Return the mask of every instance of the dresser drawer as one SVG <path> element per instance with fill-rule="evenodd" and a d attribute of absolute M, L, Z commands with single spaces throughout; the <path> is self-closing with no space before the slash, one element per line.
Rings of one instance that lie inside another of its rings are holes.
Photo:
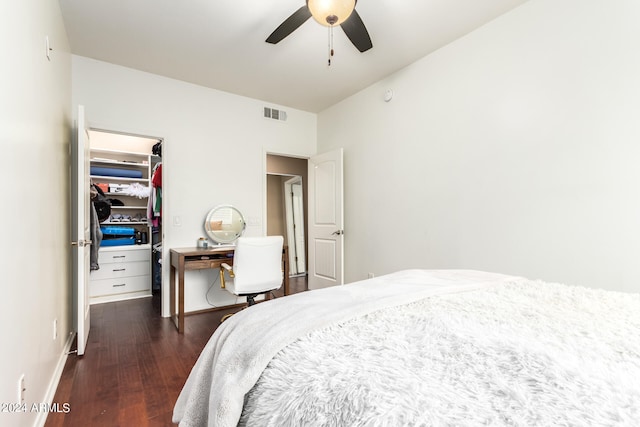
<path fill-rule="evenodd" d="M 91 283 L 95 280 L 121 278 L 135 276 L 150 275 L 150 261 L 136 261 L 134 262 L 107 263 L 100 265 L 100 269 L 91 271 L 90 276 Z"/>
<path fill-rule="evenodd" d="M 116 278 L 112 279 L 92 280 L 90 284 L 90 296 L 95 297 L 105 295 L 111 295 L 115 294 L 149 290 L 151 285 L 150 276 L 151 275 L 128 277 L 120 279 Z"/>
<path fill-rule="evenodd" d="M 145 248 L 141 249 L 125 250 L 120 249 L 118 250 L 104 250 L 107 248 L 100 248 L 98 255 L 98 261 L 99 265 L 105 264 L 118 263 L 133 261 L 143 261 L 150 262 L 151 258 L 150 254 L 150 250 Z"/>

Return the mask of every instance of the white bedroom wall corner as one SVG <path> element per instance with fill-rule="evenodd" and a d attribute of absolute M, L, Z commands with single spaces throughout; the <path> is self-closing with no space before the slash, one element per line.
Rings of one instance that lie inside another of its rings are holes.
<path fill-rule="evenodd" d="M 55 394 L 65 367 L 74 339 L 75 334 L 69 333 L 66 337 L 62 351 L 59 356 L 58 360 L 52 373 L 50 381 L 46 389 L 42 402 L 52 404 L 58 403 L 60 409 L 64 410 L 63 405 L 69 402 L 54 402 Z M 34 426 L 38 426 L 41 427 L 45 425 L 48 414 L 46 411 L 38 411 Z"/>

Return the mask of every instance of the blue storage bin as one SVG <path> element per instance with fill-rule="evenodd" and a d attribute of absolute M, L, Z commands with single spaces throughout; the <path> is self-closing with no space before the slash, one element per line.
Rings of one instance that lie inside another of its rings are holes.
<path fill-rule="evenodd" d="M 131 227 L 119 226 L 100 226 L 103 235 L 107 235 L 130 236 L 135 236 L 135 228 Z"/>
<path fill-rule="evenodd" d="M 135 243 L 135 237 L 124 237 L 122 238 L 116 238 L 104 239 L 102 240 L 100 245 L 101 247 L 112 246 L 119 246 L 134 245 Z"/>
<path fill-rule="evenodd" d="M 142 178 L 143 175 L 141 170 L 134 170 L 121 168 L 103 167 L 95 166 L 91 166 L 90 171 L 91 175 L 110 176 L 116 177 L 135 178 Z"/>

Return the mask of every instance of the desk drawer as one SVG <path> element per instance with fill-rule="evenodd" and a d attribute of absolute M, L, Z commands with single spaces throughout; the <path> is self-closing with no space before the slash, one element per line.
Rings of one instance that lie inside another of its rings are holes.
<path fill-rule="evenodd" d="M 118 263 L 133 261 L 143 261 L 150 262 L 151 258 L 149 249 L 128 250 L 106 251 L 102 248 L 100 248 L 98 256 L 98 261 L 99 265 L 105 264 Z"/>
<path fill-rule="evenodd" d="M 92 297 L 117 294 L 131 292 L 149 290 L 151 285 L 150 275 L 143 276 L 129 277 L 120 279 L 116 278 L 91 281 L 90 286 L 90 296 Z"/>
<path fill-rule="evenodd" d="M 150 265 L 149 261 L 137 261 L 135 262 L 107 263 L 100 265 L 100 269 L 91 271 L 90 277 L 91 281 L 105 279 L 119 278 L 135 276 L 150 275 Z"/>
<path fill-rule="evenodd" d="M 209 259 L 207 260 L 193 260 L 185 261 L 185 270 L 213 269 L 218 269 L 222 263 L 226 263 L 231 265 L 233 260 L 231 259 Z"/>

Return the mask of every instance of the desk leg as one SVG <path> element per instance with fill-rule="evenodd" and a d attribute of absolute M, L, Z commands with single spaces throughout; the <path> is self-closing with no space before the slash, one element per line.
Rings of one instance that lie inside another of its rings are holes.
<path fill-rule="evenodd" d="M 175 276 L 176 270 L 174 266 L 175 265 L 171 265 L 170 270 L 170 313 L 171 319 L 179 330 L 179 326 L 176 315 L 176 299 Z"/>
<path fill-rule="evenodd" d="M 185 261 L 181 260 L 179 269 L 178 274 L 178 310 L 178 333 L 184 333 L 184 319 L 185 321 L 184 304 L 184 262 Z"/>

